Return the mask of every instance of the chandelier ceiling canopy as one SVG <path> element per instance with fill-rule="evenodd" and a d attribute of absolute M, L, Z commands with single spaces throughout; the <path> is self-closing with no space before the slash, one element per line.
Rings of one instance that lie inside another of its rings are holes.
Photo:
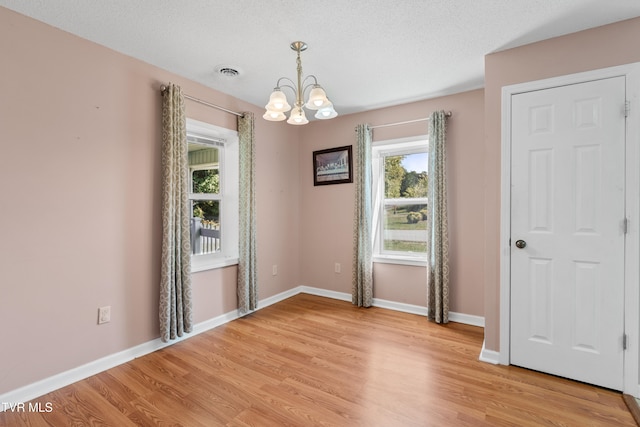
<path fill-rule="evenodd" d="M 336 117 L 337 115 L 332 103 L 327 97 L 323 88 L 318 84 L 317 79 L 314 75 L 309 75 L 303 79 L 300 53 L 308 48 L 307 44 L 301 41 L 296 41 L 290 44 L 291 49 L 297 52 L 297 83 L 288 78 L 284 77 L 279 78 L 276 86 L 270 96 L 263 118 L 270 121 L 281 121 L 287 118 L 284 113 L 292 110 L 287 123 L 295 125 L 303 125 L 308 123 L 304 109 L 316 110 L 315 118 L 320 119 L 330 119 Z M 282 88 L 288 88 L 292 90 L 295 97 L 294 108 L 289 104 Z M 309 90 L 306 102 L 303 100 L 307 90 Z"/>

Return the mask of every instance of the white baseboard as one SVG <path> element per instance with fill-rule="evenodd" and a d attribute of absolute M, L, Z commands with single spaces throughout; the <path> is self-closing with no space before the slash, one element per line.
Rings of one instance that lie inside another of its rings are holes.
<path fill-rule="evenodd" d="M 297 292 L 295 293 L 303 293 L 330 298 L 345 301 L 351 301 L 352 299 L 351 294 L 318 288 L 306 286 L 300 286 L 296 288 Z"/>
<path fill-rule="evenodd" d="M 192 337 L 241 317 L 237 309 L 195 325 L 192 332 L 167 343 L 158 338 L 111 355 L 96 360 L 86 364 L 52 376 L 12 391 L 0 395 L 0 402 L 15 403 L 26 402 L 66 386 L 117 366 Z M 301 292 L 296 288 L 265 299 L 258 302 L 258 307 L 263 308 L 288 298 Z M 0 412 L 4 411 L 4 405 L 0 405 Z"/>
<path fill-rule="evenodd" d="M 449 320 L 453 322 L 461 323 L 465 324 L 485 328 L 485 320 L 483 316 L 470 315 L 468 314 L 453 312 L 449 312 Z"/>
<path fill-rule="evenodd" d="M 274 304 L 282 301 L 296 295 L 300 293 L 299 287 L 297 288 L 293 288 L 273 296 L 264 299 L 259 301 L 258 309 L 260 309 Z"/>
<path fill-rule="evenodd" d="M 428 311 L 427 307 L 410 304 L 403 303 L 391 301 L 378 298 L 373 298 L 373 306 L 387 309 L 397 311 L 409 313 L 424 316 L 426 317 L 428 315 Z"/>
<path fill-rule="evenodd" d="M 237 309 L 195 325 L 192 332 L 167 343 L 163 342 L 158 338 L 122 351 L 99 359 L 0 395 L 0 402 L 15 403 L 26 402 L 66 386 L 163 348 L 187 339 L 241 317 Z M 297 287 L 259 301 L 257 305 L 260 309 L 284 300 L 300 293 L 304 293 L 346 301 L 351 301 L 350 294 L 318 288 L 305 286 Z M 373 305 L 377 307 L 426 316 L 428 311 L 426 307 L 396 302 L 374 298 Z M 449 319 L 454 322 L 470 324 L 476 326 L 484 326 L 484 318 L 476 316 L 450 312 Z M 498 353 L 485 350 L 483 345 L 483 353 Z M 4 405 L 0 405 L 0 413 L 4 410 Z M 491 360 L 492 354 L 487 355 Z"/>
<path fill-rule="evenodd" d="M 427 307 L 397 302 L 378 298 L 373 298 L 373 306 L 398 311 L 425 316 L 429 315 Z M 347 301 L 351 301 L 351 294 L 306 286 L 299 286 L 297 293 L 305 293 L 320 296 Z M 466 324 L 474 326 L 484 327 L 485 323 L 484 317 L 454 312 L 449 312 L 449 320 L 453 322 Z"/>
<path fill-rule="evenodd" d="M 26 402 L 48 393 L 122 364 L 160 349 L 169 344 L 163 343 L 160 339 L 156 339 L 85 364 L 6 393 L 0 396 L 0 402 L 7 402 L 11 403 Z M 4 410 L 3 406 L 0 411 Z"/>
<path fill-rule="evenodd" d="M 485 342 L 483 341 L 481 352 L 479 358 L 480 361 L 496 365 L 501 363 L 499 361 L 500 359 L 500 353 L 492 350 L 487 350 L 485 347 Z"/>

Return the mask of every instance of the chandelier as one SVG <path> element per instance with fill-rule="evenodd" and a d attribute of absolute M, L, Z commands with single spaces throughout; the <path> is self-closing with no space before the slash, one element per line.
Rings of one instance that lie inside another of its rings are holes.
<path fill-rule="evenodd" d="M 284 77 L 279 78 L 266 106 L 266 111 L 263 118 L 269 121 L 281 121 L 286 119 L 285 113 L 292 109 L 282 89 L 286 87 L 293 91 L 295 98 L 294 106 L 286 123 L 296 125 L 303 125 L 308 123 L 303 107 L 310 110 L 316 110 L 315 118 L 320 119 L 330 119 L 338 116 L 322 87 L 318 83 L 316 77 L 312 75 L 302 78 L 302 68 L 300 56 L 301 52 L 307 49 L 307 44 L 301 41 L 296 41 L 290 44 L 291 49 L 297 52 L 297 85 L 291 79 Z M 304 98 L 305 92 L 311 87 L 306 104 Z M 283 81 L 291 84 L 281 84 Z"/>

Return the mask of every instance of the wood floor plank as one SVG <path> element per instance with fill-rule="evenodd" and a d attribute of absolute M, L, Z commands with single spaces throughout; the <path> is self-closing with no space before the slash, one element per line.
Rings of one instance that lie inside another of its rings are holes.
<path fill-rule="evenodd" d="M 347 302 L 301 294 L 219 327 L 36 399 L 40 405 L 52 404 L 51 412 L 0 412 L 0 426 L 184 426 L 385 426 L 444 426 L 467 427 L 490 426 L 603 426 L 636 427 L 620 393 L 512 366 L 497 366 L 477 361 L 483 338 L 482 328 L 459 324 L 437 325 L 420 316 L 377 308 L 361 309 Z"/>

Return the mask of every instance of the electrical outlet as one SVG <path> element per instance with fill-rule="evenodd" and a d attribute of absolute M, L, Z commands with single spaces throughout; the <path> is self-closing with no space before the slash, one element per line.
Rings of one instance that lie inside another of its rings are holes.
<path fill-rule="evenodd" d="M 341 273 L 341 264 L 339 263 L 335 263 L 334 270 L 335 273 Z"/>
<path fill-rule="evenodd" d="M 98 308 L 98 324 L 103 324 L 109 322 L 110 322 L 110 311 L 111 307 L 109 306 L 104 306 L 106 307 L 102 307 Z"/>
<path fill-rule="evenodd" d="M 275 276 L 278 274 L 278 267 L 277 265 L 273 265 L 272 268 L 272 275 Z"/>

